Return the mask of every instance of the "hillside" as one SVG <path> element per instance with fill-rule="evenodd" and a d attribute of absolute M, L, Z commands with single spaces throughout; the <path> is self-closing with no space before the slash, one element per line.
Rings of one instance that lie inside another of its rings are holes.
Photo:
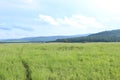
<path fill-rule="evenodd" d="M 64 36 L 44 36 L 40 37 L 42 36 L 38 37 L 29 37 L 18 39 L 10 39 L 0 40 L 0 42 L 43 42 L 54 41 L 58 39 L 71 38 L 73 38 L 83 36 L 87 36 L 89 34 L 80 34 L 82 35 L 78 35 Z"/>
<path fill-rule="evenodd" d="M 58 39 L 57 38 L 56 42 L 120 42 L 120 29 L 116 29 L 118 30 L 105 31 L 93 34 L 87 36 L 74 38 Z"/>

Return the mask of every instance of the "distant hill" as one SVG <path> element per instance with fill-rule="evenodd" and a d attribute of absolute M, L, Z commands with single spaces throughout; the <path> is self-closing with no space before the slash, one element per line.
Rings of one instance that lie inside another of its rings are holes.
<path fill-rule="evenodd" d="M 120 29 L 116 29 L 118 30 L 105 31 L 93 34 L 86 36 L 73 38 L 59 39 L 56 40 L 56 42 L 120 42 Z"/>
<path fill-rule="evenodd" d="M 87 36 L 89 34 L 80 34 L 82 35 L 78 35 L 66 36 L 49 36 L 35 37 L 29 37 L 18 39 L 10 39 L 0 40 L 1 44 L 3 42 L 45 42 L 54 41 L 58 39 L 71 38 L 73 38 L 83 36 Z"/>

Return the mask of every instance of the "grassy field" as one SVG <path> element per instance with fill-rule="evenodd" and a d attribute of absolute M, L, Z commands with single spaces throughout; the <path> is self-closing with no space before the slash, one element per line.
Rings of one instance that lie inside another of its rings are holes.
<path fill-rule="evenodd" d="M 0 80 L 120 80 L 120 43 L 47 43 L 39 44 L 33 43 L 35 44 L 29 43 L 27 44 L 0 44 Z"/>

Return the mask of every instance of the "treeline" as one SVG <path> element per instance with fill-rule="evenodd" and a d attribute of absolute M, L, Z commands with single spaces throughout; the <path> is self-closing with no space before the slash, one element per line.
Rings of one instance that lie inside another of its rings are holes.
<path fill-rule="evenodd" d="M 62 39 L 58 39 L 54 42 L 120 42 L 120 30 L 113 30 L 111 31 L 106 31 L 94 34 L 89 35 L 84 37 L 70 38 Z"/>

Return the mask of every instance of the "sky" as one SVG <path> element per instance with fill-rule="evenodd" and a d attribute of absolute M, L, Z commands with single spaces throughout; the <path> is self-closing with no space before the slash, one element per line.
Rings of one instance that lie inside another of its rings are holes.
<path fill-rule="evenodd" d="M 46 36 L 65 35 L 74 35 L 83 34 L 96 33 L 102 31 L 116 29 L 120 29 L 120 4 L 119 6 L 120 0 L 0 0 L 0 39 L 18 38 L 27 37 Z"/>

